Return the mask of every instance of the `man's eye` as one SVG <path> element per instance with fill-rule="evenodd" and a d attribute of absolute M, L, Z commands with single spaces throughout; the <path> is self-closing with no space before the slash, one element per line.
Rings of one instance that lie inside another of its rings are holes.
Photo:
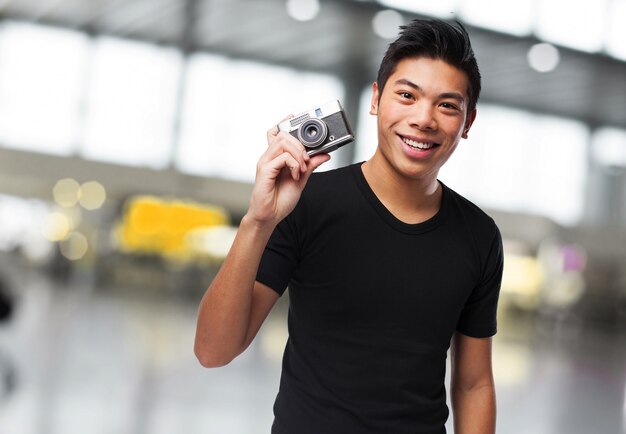
<path fill-rule="evenodd" d="M 458 110 L 458 107 L 451 103 L 445 102 L 441 104 L 441 106 L 447 109 Z"/>
<path fill-rule="evenodd" d="M 401 97 L 407 99 L 411 99 L 413 95 L 408 92 L 401 92 L 400 95 Z"/>

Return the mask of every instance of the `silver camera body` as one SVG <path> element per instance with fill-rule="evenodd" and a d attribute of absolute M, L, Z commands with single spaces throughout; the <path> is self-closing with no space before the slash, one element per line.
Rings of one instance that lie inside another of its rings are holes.
<path fill-rule="evenodd" d="M 345 113 L 339 101 L 333 101 L 302 113 L 292 118 L 278 124 L 279 131 L 284 131 L 289 133 L 300 141 L 306 149 L 307 153 L 311 156 L 322 153 L 328 153 L 354 140 L 354 135 L 348 121 Z"/>

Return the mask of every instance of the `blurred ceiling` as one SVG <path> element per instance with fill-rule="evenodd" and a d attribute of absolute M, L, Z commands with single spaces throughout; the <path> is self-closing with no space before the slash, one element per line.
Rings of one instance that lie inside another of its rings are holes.
<path fill-rule="evenodd" d="M 186 52 L 207 51 L 302 69 L 336 73 L 346 82 L 361 87 L 373 81 L 380 60 L 388 42 L 372 33 L 371 18 L 384 7 L 372 1 L 340 0 L 322 0 L 320 13 L 315 19 L 305 22 L 296 21 L 288 15 L 284 0 L 2 0 L 0 4 L 0 18 L 50 24 L 84 31 L 94 35 L 105 34 L 177 46 Z M 532 37 L 520 38 L 468 26 L 483 76 L 483 101 L 582 120 L 591 126 L 608 125 L 626 129 L 626 63 L 601 54 L 589 54 L 561 48 L 559 66 L 551 73 L 539 73 L 531 69 L 527 61 L 527 50 L 538 41 Z M 402 12 L 408 20 L 415 15 Z"/>

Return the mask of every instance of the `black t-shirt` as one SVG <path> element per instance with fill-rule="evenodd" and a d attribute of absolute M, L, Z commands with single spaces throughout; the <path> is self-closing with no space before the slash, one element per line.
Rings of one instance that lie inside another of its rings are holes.
<path fill-rule="evenodd" d="M 434 217 L 420 224 L 407 224 L 394 217 L 377 198 L 367 183 L 359 164 L 312 175 L 294 211 L 277 226 L 265 250 L 256 279 L 282 294 L 289 285 L 288 340 L 285 351 L 279 392 L 274 405 L 275 418 L 271 433 L 289 434 L 444 433 L 448 414 L 445 385 L 446 356 L 454 330 L 473 337 L 489 337 L 496 333 L 496 312 L 503 262 L 501 236 L 493 220 L 477 207 L 444 185 L 441 208 Z"/>

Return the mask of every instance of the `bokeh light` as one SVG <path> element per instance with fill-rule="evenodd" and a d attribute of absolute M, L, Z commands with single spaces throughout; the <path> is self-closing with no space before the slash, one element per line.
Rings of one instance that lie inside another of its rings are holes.
<path fill-rule="evenodd" d="M 100 208 L 106 200 L 106 191 L 103 185 L 96 181 L 90 181 L 82 184 L 80 188 L 81 192 L 79 202 L 81 206 L 88 210 L 94 210 Z"/>
<path fill-rule="evenodd" d="M 67 208 L 74 206 L 77 204 L 80 198 L 81 190 L 80 184 L 75 179 L 69 178 L 58 180 L 53 189 L 53 197 L 56 204 L 62 207 Z"/>
<path fill-rule="evenodd" d="M 553 45 L 546 43 L 539 43 L 532 46 L 528 52 L 528 61 L 530 66 L 535 70 L 543 73 L 553 71 L 558 65 L 560 58 L 558 49 Z"/>
<path fill-rule="evenodd" d="M 289 15 L 293 18 L 299 21 L 309 21 L 315 18 L 319 12 L 320 8 L 319 0 L 288 0 L 286 5 Z"/>
<path fill-rule="evenodd" d="M 88 241 L 85 235 L 81 233 L 77 232 L 72 232 L 61 242 L 59 246 L 61 254 L 68 259 L 73 261 L 81 259 L 84 257 L 88 250 Z"/>
<path fill-rule="evenodd" d="M 395 38 L 398 34 L 400 26 L 404 24 L 404 18 L 400 13 L 394 10 L 389 9 L 387 10 L 382 10 L 375 15 L 372 21 L 373 30 L 379 37 L 386 39 Z"/>
<path fill-rule="evenodd" d="M 72 223 L 69 217 L 61 212 L 56 211 L 49 214 L 42 224 L 42 233 L 44 237 L 50 241 L 60 241 L 66 238 L 72 229 Z"/>

